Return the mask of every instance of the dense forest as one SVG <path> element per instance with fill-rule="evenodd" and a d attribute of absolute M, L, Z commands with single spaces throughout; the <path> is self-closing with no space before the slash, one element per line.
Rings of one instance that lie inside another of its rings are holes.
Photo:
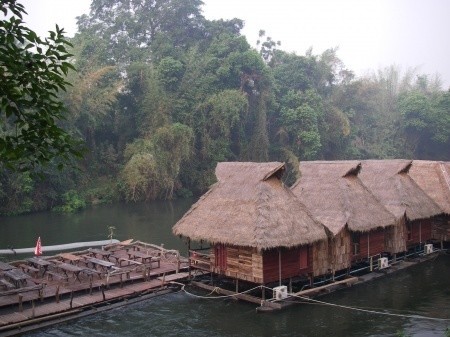
<path fill-rule="evenodd" d="M 284 52 L 281 45 L 262 30 L 255 50 L 242 34 L 243 21 L 239 19 L 210 21 L 202 17 L 202 0 L 92 0 L 90 14 L 78 17 L 78 32 L 71 40 L 71 61 L 77 70 L 69 72 L 67 79 L 71 86 L 59 95 L 66 108 L 62 127 L 84 143 L 84 155 L 81 160 L 60 170 L 56 162 L 51 162 L 37 172 L 21 172 L 0 167 L 0 214 L 15 214 L 51 209 L 58 211 L 73 211 L 91 204 L 122 200 L 131 202 L 192 196 L 204 192 L 214 181 L 214 168 L 219 161 L 283 161 L 288 163 L 288 173 L 284 179 L 290 185 L 297 177 L 299 160 L 397 158 L 450 160 L 450 91 L 443 89 L 438 79 L 410 70 L 405 72 L 394 66 L 380 70 L 364 77 L 356 77 L 338 56 L 338 50 L 331 48 L 318 55 L 309 50 L 303 55 Z"/>

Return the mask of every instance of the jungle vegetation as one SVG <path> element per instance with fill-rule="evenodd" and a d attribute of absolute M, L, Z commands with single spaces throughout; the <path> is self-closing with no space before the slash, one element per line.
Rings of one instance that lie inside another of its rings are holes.
<path fill-rule="evenodd" d="M 338 50 L 333 47 L 318 55 L 309 49 L 303 56 L 283 51 L 282 46 L 261 30 L 257 48 L 253 48 L 242 33 L 243 21 L 239 19 L 210 21 L 202 17 L 202 0 L 92 0 L 90 13 L 78 18 L 78 33 L 63 46 L 71 56 L 63 60 L 64 89 L 54 93 L 66 109 L 54 126 L 66 131 L 60 144 L 63 151 L 69 151 L 66 143 L 81 139 L 85 149 L 83 157 L 74 165 L 65 165 L 61 170 L 61 160 L 45 156 L 45 164 L 22 170 L 3 164 L 0 168 L 0 211 L 3 215 L 52 209 L 63 211 L 72 211 L 93 203 L 120 201 L 134 202 L 200 195 L 213 183 L 216 163 L 222 161 L 285 161 L 289 169 L 284 181 L 289 185 L 298 177 L 298 162 L 304 160 L 321 160 L 391 158 L 450 160 L 450 92 L 443 89 L 439 78 L 392 66 L 357 78 L 338 56 Z M 3 136 L 15 130 L 14 124 L 5 120 L 2 104 L 0 132 Z M 54 34 L 53 39 L 65 38 Z M 69 71 L 72 66 L 78 71 Z"/>

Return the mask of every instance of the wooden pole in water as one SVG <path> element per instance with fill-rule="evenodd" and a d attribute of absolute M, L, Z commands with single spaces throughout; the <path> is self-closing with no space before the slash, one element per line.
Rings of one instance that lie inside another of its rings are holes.
<path fill-rule="evenodd" d="M 73 301 L 74 293 L 75 292 L 71 291 L 70 302 L 70 307 L 72 310 Z"/>
<path fill-rule="evenodd" d="M 103 283 L 101 286 L 101 290 L 103 298 L 103 301 L 106 301 L 105 290 L 105 286 Z"/>
<path fill-rule="evenodd" d="M 32 318 L 36 317 L 35 316 L 35 304 L 34 300 L 31 301 L 32 305 Z"/>
<path fill-rule="evenodd" d="M 91 275 L 90 280 L 89 286 L 90 286 L 89 290 L 89 294 L 92 295 L 92 277 Z"/>
<path fill-rule="evenodd" d="M 56 303 L 59 303 L 59 292 L 60 286 L 58 285 L 56 289 L 55 296 Z"/>
<path fill-rule="evenodd" d="M 278 253 L 279 259 L 278 258 L 279 262 L 278 260 L 279 274 L 279 283 L 280 287 L 282 285 L 281 266 L 281 253 L 280 249 L 278 249 Z"/>
<path fill-rule="evenodd" d="M 21 312 L 23 312 L 23 306 L 22 299 L 23 301 L 23 296 L 22 294 L 18 294 L 19 310 Z"/>
<path fill-rule="evenodd" d="M 189 275 L 189 279 L 191 279 L 191 266 L 190 251 L 190 239 L 188 239 L 188 265 Z"/>

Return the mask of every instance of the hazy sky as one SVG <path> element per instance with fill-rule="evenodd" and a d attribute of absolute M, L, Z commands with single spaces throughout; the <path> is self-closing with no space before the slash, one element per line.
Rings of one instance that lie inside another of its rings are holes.
<path fill-rule="evenodd" d="M 445 89 L 450 86 L 450 43 L 447 36 L 450 31 L 450 0 L 257 0 L 204 0 L 203 14 L 208 19 L 230 19 L 236 17 L 245 20 L 244 33 L 251 44 L 255 45 L 259 29 L 264 29 L 269 37 L 281 41 L 281 49 L 303 55 L 308 48 L 312 46 L 314 54 L 319 54 L 330 47 L 339 47 L 338 55 L 348 68 L 360 75 L 394 64 L 404 69 L 419 67 L 419 73 L 441 74 Z M 76 32 L 76 16 L 89 12 L 90 0 L 18 0 L 24 5 L 29 15 L 26 19 L 30 27 L 42 35 L 57 23 L 67 31 L 70 37 Z"/>

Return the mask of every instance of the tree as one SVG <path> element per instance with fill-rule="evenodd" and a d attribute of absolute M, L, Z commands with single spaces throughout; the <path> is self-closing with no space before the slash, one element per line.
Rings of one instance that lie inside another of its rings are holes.
<path fill-rule="evenodd" d="M 26 12 L 23 6 L 14 0 L 5 0 L 0 2 L 0 9 L 5 17 L 0 23 L 0 163 L 11 169 L 25 171 L 49 162 L 56 158 L 61 158 L 66 161 L 74 156 L 78 157 L 82 155 L 77 148 L 80 144 L 67 132 L 58 125 L 58 121 L 63 118 L 64 108 L 57 95 L 60 90 L 65 90 L 69 83 L 64 79 L 69 71 L 75 69 L 69 61 L 70 55 L 65 48 L 71 44 L 64 38 L 64 31 L 56 25 L 56 32 L 50 32 L 50 36 L 44 40 L 38 37 L 34 31 L 23 25 L 22 17 Z M 59 167 L 64 166 L 61 161 Z"/>

